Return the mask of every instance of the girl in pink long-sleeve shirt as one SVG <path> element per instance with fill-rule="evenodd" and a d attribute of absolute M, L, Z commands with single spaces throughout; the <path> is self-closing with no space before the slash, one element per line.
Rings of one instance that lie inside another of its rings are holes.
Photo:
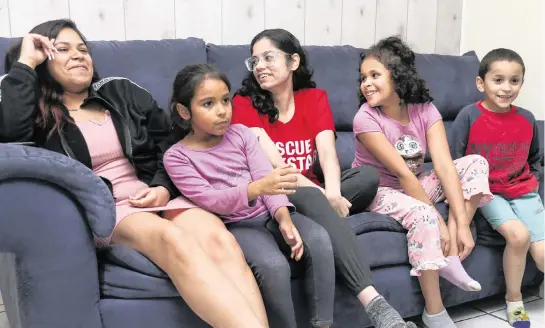
<path fill-rule="evenodd" d="M 164 154 L 164 166 L 171 179 L 183 195 L 202 208 L 217 214 L 225 223 L 240 245 L 249 264 L 258 280 L 271 326 L 291 328 L 297 327 L 291 293 L 291 276 L 290 263 L 303 266 L 306 294 L 308 298 L 310 321 L 313 327 L 329 327 L 333 318 L 334 284 L 334 263 L 331 243 L 328 235 L 322 227 L 311 220 L 295 212 L 286 195 L 294 192 L 297 186 L 296 169 L 288 166 L 273 169 L 260 147 L 256 137 L 246 126 L 230 124 L 232 113 L 229 80 L 212 65 L 201 64 L 184 67 L 176 76 L 171 104 L 174 135 L 180 140 Z"/>

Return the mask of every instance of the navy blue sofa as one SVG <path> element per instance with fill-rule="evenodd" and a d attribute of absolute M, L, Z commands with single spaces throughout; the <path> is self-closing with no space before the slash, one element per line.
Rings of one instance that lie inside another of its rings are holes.
<path fill-rule="evenodd" d="M 208 327 L 186 305 L 163 272 L 139 253 L 121 246 L 113 246 L 97 254 L 91 233 L 101 236 L 109 235 L 114 219 L 113 203 L 102 182 L 83 166 L 63 156 L 26 145 L 0 144 L 0 285 L 11 328 L 52 327 L 114 328 L 119 327 L 146 328 L 154 326 L 163 328 Z M 130 78 L 153 94 L 161 106 L 166 107 L 175 73 L 186 64 L 205 62 L 214 64 L 227 73 L 236 91 L 246 71 L 242 60 L 249 55 L 249 46 L 229 46 L 207 45 L 200 39 L 190 38 L 183 40 L 140 41 L 113 42 L 107 41 L 91 42 L 92 52 L 98 72 L 102 77 L 119 76 Z M 405 231 L 391 217 L 370 213 L 362 213 L 348 218 L 371 267 L 376 288 L 405 318 L 422 313 L 424 303 L 417 280 L 410 276 Z M 352 120 L 358 109 L 358 70 L 360 49 L 349 46 L 307 46 L 307 50 L 314 70 L 317 86 L 327 91 L 338 131 L 337 146 L 342 168 L 348 168 L 352 162 L 355 147 L 352 132 Z M 449 131 L 459 109 L 481 98 L 474 81 L 478 70 L 478 59 L 473 52 L 463 56 L 417 55 L 417 68 L 427 83 Z M 504 292 L 505 288 L 501 264 L 504 241 L 478 214 L 471 226 L 478 244 L 464 264 L 470 275 L 482 283 L 482 291 L 474 293 L 465 292 L 442 280 L 441 289 L 446 306 L 452 306 Z M 369 321 L 357 299 L 338 280 L 335 301 L 335 328 L 369 327 Z M 292 288 L 300 327 L 309 327 L 307 311 L 299 270 L 293 270 Z M 523 285 L 535 285 L 543 280 L 543 276 L 529 259 Z M 4 52 L 16 39 L 0 39 L 0 54 Z M 439 210 L 446 216 L 447 206 L 440 203 Z M 543 172 L 542 168 L 540 193 L 543 198 Z M 432 167 L 428 157 L 426 165 Z M 0 62 L 0 72 L 5 70 Z"/>

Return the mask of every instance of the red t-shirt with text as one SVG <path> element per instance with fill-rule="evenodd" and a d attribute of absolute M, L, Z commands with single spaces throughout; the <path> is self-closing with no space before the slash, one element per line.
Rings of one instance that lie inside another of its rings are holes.
<path fill-rule="evenodd" d="M 335 131 L 334 122 L 326 92 L 316 88 L 299 90 L 294 93 L 295 113 L 290 121 L 285 123 L 278 121 L 270 124 L 268 115 L 262 115 L 253 107 L 251 99 L 247 97 L 235 96 L 233 100 L 233 111 L 232 124 L 242 124 L 250 128 L 255 127 L 263 128 L 275 144 L 285 162 L 301 170 L 303 175 L 318 185 L 318 180 L 312 171 L 315 159 L 316 147 L 315 137 L 321 132 L 327 130 Z"/>

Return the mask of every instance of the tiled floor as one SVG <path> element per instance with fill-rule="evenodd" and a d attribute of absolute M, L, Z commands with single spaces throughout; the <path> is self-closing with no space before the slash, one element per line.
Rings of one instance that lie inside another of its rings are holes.
<path fill-rule="evenodd" d="M 502 294 L 494 297 L 461 305 L 448 310 L 451 317 L 455 322 L 457 327 L 462 328 L 506 328 L 511 327 L 506 320 L 505 306 L 505 301 Z M 545 328 L 544 307 L 544 299 L 539 298 L 539 288 L 534 288 L 523 291 L 523 299 L 525 304 L 525 308 L 531 319 L 531 328 Z M 419 317 L 412 320 L 420 327 L 424 327 Z"/>
<path fill-rule="evenodd" d="M 1 294 L 0 295 L 0 328 L 9 328 L 7 317 L 5 311 Z"/>
<path fill-rule="evenodd" d="M 455 322 L 458 328 L 506 328 L 510 327 L 505 318 L 505 302 L 501 296 L 491 298 L 470 303 L 449 309 L 449 313 Z M 532 324 L 532 328 L 538 328 L 545 327 L 544 310 L 544 299 L 540 298 L 538 289 L 531 289 L 523 292 L 525 307 L 530 316 Z M 2 298 L 0 293 L 0 328 L 9 328 L 8 322 L 3 303 Z M 418 317 L 412 320 L 421 327 L 423 326 Z"/>

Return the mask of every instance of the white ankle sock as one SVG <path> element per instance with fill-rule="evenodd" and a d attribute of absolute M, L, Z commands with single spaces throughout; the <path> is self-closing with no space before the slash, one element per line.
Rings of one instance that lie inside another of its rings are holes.
<path fill-rule="evenodd" d="M 456 326 L 448 314 L 446 309 L 439 313 L 431 315 L 427 313 L 425 309 L 422 315 L 422 320 L 426 327 L 431 328 L 456 328 Z"/>

